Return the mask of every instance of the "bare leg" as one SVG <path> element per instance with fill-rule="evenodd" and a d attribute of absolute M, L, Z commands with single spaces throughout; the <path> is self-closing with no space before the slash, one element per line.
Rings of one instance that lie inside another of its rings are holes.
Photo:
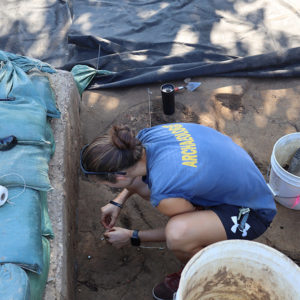
<path fill-rule="evenodd" d="M 225 230 L 218 216 L 213 211 L 207 210 L 198 210 L 196 211 L 182 214 L 172 217 L 169 221 L 165 229 L 166 240 L 168 249 L 172 251 L 175 255 L 182 263 L 186 263 L 192 256 L 206 246 L 222 240 L 226 240 L 227 238 Z M 142 177 L 137 177 L 127 189 L 132 194 L 137 194 L 146 200 L 150 201 L 150 191 L 147 184 L 142 181 Z M 145 241 L 147 240 L 145 235 Z"/>
<path fill-rule="evenodd" d="M 225 230 L 218 216 L 213 211 L 207 210 L 198 210 L 196 211 L 182 214 L 172 217 L 169 221 L 165 229 L 166 240 L 168 249 L 172 251 L 175 255 L 182 263 L 186 263 L 192 256 L 206 246 L 222 240 L 226 240 L 227 238 Z M 136 193 L 146 200 L 150 201 L 150 191 L 147 184 L 142 181 L 142 177 L 137 177 L 127 189 L 131 194 Z"/>
<path fill-rule="evenodd" d="M 186 263 L 193 255 L 208 245 L 227 239 L 226 233 L 222 223 L 218 217 L 213 211 L 207 210 L 201 210 L 203 211 L 198 211 L 186 213 L 175 216 L 170 219 L 166 227 L 166 239 L 168 247 L 182 263 Z"/>

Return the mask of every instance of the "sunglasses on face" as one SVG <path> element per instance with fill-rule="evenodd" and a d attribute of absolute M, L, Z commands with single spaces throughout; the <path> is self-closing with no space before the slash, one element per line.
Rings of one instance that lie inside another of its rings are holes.
<path fill-rule="evenodd" d="M 84 168 L 83 161 L 83 156 L 85 149 L 90 145 L 88 144 L 87 144 L 81 149 L 80 154 L 80 167 L 82 172 L 86 175 L 107 175 L 112 174 L 125 175 L 128 173 L 120 171 L 108 172 L 100 172 L 88 171 Z"/>

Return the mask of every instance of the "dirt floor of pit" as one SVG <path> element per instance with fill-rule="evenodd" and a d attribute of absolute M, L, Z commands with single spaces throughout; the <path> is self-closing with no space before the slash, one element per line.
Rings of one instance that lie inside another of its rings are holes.
<path fill-rule="evenodd" d="M 174 116 L 163 115 L 159 88 L 160 84 L 84 93 L 80 106 L 82 143 L 87 143 L 97 136 L 105 133 L 111 124 L 127 123 L 137 131 L 143 128 L 169 122 L 194 122 L 212 127 L 232 137 L 234 141 L 246 149 L 266 178 L 274 143 L 282 136 L 289 133 L 300 131 L 300 102 L 298 98 L 300 90 L 300 79 L 288 80 L 229 79 L 219 78 L 194 78 L 193 81 L 201 81 L 202 85 L 195 92 L 183 91 L 176 93 L 176 110 Z M 100 223 L 100 208 L 117 195 L 118 191 L 104 186 L 97 186 L 81 177 L 77 216 L 77 232 L 76 265 L 77 273 L 76 300 L 100 299 L 115 300 L 143 299 L 148 300 L 152 299 L 151 292 L 152 288 L 165 274 L 177 271 L 181 266 L 174 256 L 165 249 L 129 247 L 117 250 L 110 246 L 101 238 L 104 230 Z M 300 262 L 300 223 L 300 211 L 290 210 L 278 204 L 278 213 L 270 228 L 258 241 L 273 247 L 286 254 L 296 262 Z M 145 229 L 163 226 L 168 219 L 161 215 L 147 203 L 137 196 L 133 196 L 126 203 L 117 225 L 133 229 Z M 147 246 L 164 247 L 164 244 L 152 244 Z M 177 81 L 174 85 L 182 85 L 183 81 Z"/>

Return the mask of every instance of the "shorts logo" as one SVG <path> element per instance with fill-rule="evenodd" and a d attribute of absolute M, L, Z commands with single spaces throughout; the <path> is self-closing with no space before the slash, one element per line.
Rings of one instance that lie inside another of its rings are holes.
<path fill-rule="evenodd" d="M 231 219 L 232 220 L 234 224 L 231 228 L 231 230 L 233 233 L 237 233 L 236 232 L 238 228 L 242 233 L 242 237 L 246 237 L 247 236 L 247 232 L 251 226 L 247 223 L 244 224 L 244 226 L 242 226 L 242 229 L 239 223 L 238 222 L 238 217 L 236 216 L 232 216 Z"/>

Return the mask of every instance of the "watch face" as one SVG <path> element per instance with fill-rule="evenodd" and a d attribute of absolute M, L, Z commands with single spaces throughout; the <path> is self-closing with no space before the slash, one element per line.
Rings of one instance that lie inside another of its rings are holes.
<path fill-rule="evenodd" d="M 131 237 L 131 244 L 134 246 L 139 246 L 140 245 L 140 241 L 139 238 L 137 238 Z"/>

